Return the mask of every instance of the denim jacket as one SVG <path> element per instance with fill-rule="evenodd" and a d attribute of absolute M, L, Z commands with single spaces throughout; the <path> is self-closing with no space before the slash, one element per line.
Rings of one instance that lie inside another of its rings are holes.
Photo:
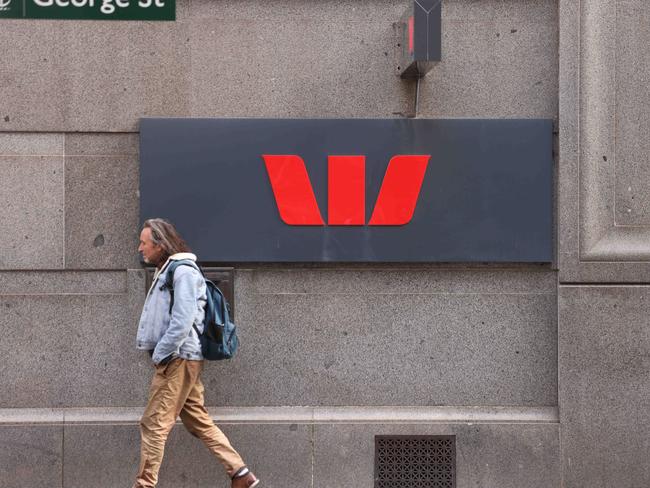
<path fill-rule="evenodd" d="M 169 309 L 171 298 L 170 291 L 162 287 L 166 280 L 169 263 L 174 260 L 188 260 L 196 261 L 196 255 L 189 253 L 179 253 L 171 256 L 154 276 L 153 283 L 147 294 L 139 323 L 137 334 L 137 349 L 153 351 L 152 360 L 156 364 L 171 356 L 192 360 L 203 360 L 199 338 L 192 324 L 195 324 L 202 333 L 206 299 L 206 287 L 205 282 L 199 270 L 190 266 L 179 266 L 174 273 L 174 304 L 170 315 Z"/>

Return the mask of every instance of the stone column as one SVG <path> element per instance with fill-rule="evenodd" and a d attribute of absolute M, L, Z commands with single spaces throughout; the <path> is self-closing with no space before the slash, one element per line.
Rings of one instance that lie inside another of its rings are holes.
<path fill-rule="evenodd" d="M 650 4 L 642 0 L 560 0 L 560 179 L 559 222 L 560 283 L 558 300 L 559 394 L 563 486 L 568 488 L 645 487 L 650 484 L 650 288 L 650 121 L 650 55 L 647 48 L 650 38 Z"/>

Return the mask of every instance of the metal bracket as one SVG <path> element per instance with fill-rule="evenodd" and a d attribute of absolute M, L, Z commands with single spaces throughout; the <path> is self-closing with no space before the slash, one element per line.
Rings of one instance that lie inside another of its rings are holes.
<path fill-rule="evenodd" d="M 231 317 L 235 317 L 234 274 L 234 268 L 230 267 L 205 267 L 201 266 L 206 278 L 215 283 L 223 293 L 231 307 Z M 155 268 L 151 267 L 146 267 L 146 290 L 149 290 L 153 281 L 153 277 L 155 273 Z"/>

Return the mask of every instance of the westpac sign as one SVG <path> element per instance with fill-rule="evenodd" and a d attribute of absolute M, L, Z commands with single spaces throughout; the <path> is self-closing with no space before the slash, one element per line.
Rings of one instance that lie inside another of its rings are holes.
<path fill-rule="evenodd" d="M 159 215 L 174 221 L 203 262 L 548 262 L 552 260 L 552 206 L 553 187 L 552 120 L 297 119 L 170 119 L 146 118 L 140 121 L 141 159 L 141 220 Z"/>
<path fill-rule="evenodd" d="M 288 225 L 325 225 L 316 201 L 303 160 L 297 155 L 263 155 L 281 219 Z M 391 159 L 371 218 L 368 225 L 403 225 L 408 223 L 412 218 L 430 155 L 399 155 Z M 365 156 L 339 156 L 328 156 L 328 225 L 365 225 Z"/>

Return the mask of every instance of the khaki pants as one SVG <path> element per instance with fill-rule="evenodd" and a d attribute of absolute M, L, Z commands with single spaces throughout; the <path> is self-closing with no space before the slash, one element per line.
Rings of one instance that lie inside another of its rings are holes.
<path fill-rule="evenodd" d="M 204 361 L 193 361 L 177 358 L 163 366 L 156 366 L 156 371 L 150 388 L 148 403 L 140 423 L 141 435 L 141 461 L 134 488 L 146 488 L 155 487 L 167 437 L 179 415 L 184 425 L 191 434 L 201 439 L 208 448 L 223 465 L 230 477 L 246 464 L 233 448 L 224 434 L 215 425 L 204 406 L 204 388 L 200 378 Z"/>

